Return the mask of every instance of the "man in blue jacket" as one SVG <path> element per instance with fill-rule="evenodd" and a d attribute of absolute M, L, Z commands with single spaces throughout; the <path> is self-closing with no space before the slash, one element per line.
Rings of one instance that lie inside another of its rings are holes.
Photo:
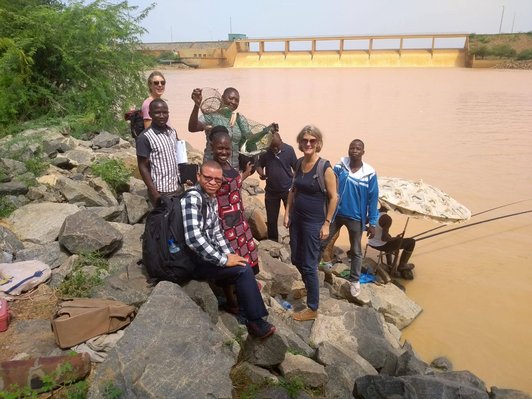
<path fill-rule="evenodd" d="M 350 292 L 353 297 L 357 297 L 360 293 L 360 279 L 362 260 L 361 237 L 368 223 L 367 231 L 368 237 L 372 238 L 375 233 L 375 227 L 379 219 L 378 204 L 378 185 L 377 174 L 373 167 L 363 161 L 364 149 L 364 143 L 359 139 L 355 139 L 350 143 L 347 157 L 342 157 L 339 163 L 333 168 L 338 180 L 338 187 L 339 201 L 335 218 L 331 224 L 329 237 L 334 237 L 336 233 L 342 226 L 346 226 L 349 233 L 351 257 L 351 269 L 348 279 L 350 283 Z M 329 242 L 325 241 L 324 246 Z"/>

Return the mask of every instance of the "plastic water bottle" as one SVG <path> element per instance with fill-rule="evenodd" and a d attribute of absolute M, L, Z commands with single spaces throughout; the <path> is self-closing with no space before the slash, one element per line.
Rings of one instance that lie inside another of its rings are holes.
<path fill-rule="evenodd" d="M 176 244 L 173 239 L 169 239 L 171 240 L 168 240 L 169 248 L 169 252 L 172 254 L 178 253 L 180 250 L 180 249 Z"/>
<path fill-rule="evenodd" d="M 292 310 L 292 306 L 291 303 L 279 297 L 277 298 L 276 298 L 278 302 L 283 308 L 283 309 L 288 310 Z"/>
<path fill-rule="evenodd" d="M 288 301 L 284 300 L 281 302 L 281 306 L 286 310 L 292 310 L 292 306 Z"/>

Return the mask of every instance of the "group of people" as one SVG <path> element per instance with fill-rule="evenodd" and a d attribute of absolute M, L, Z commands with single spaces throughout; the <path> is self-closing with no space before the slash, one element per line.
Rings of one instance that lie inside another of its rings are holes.
<path fill-rule="evenodd" d="M 357 138 L 350 143 L 348 155 L 333 167 L 319 156 L 323 143 L 323 135 L 316 126 L 306 125 L 297 136 L 297 144 L 304 156 L 298 160 L 293 148 L 282 140 L 275 123 L 269 131 L 272 136 L 270 146 L 259 158 L 256 167 L 259 177 L 266 181 L 265 202 L 269 240 L 278 240 L 278 223 L 281 201 L 285 206 L 284 225 L 289 229 L 290 237 L 291 260 L 300 272 L 307 291 L 306 308 L 292 315 L 296 321 L 314 320 L 317 316 L 319 301 L 318 267 L 322 250 L 343 225 L 348 229 L 351 248 L 350 292 L 353 297 L 359 296 L 362 259 L 361 238 L 367 224 L 368 237 L 376 243 L 390 246 L 389 220 L 379 213 L 377 174 L 370 165 L 362 161 L 364 143 Z M 222 96 L 224 112 L 199 116 L 199 111 L 202 99 L 201 89 L 194 89 L 191 96 L 194 103 L 188 126 L 190 132 L 205 131 L 206 141 L 204 160 L 197 174 L 197 190 L 188 191 L 181 197 L 186 245 L 199 256 L 193 278 L 201 280 L 212 280 L 223 287 L 227 299 L 226 310 L 244 317 L 249 333 L 263 339 L 275 332 L 275 327 L 266 321 L 267 312 L 255 276 L 259 271 L 257 250 L 250 228 L 245 218 L 241 191 L 242 183 L 252 172 L 253 165 L 249 163 L 240 171 L 237 152 L 243 139 L 250 139 L 253 135 L 240 120 L 246 120 L 237 113 L 240 97 L 236 89 L 227 87 Z M 169 111 L 166 102 L 161 99 L 166 83 L 163 74 L 154 71 L 147 79 L 151 94 L 142 105 L 146 128 L 137 139 L 137 157 L 140 174 L 147 187 L 150 200 L 155 207 L 162 195 L 176 195 L 182 192 L 175 152 L 178 138 L 175 130 L 168 126 Z M 401 258 L 400 267 L 407 261 L 414 247 L 410 245 Z M 200 211 L 204 202 L 208 205 L 206 218 Z"/>

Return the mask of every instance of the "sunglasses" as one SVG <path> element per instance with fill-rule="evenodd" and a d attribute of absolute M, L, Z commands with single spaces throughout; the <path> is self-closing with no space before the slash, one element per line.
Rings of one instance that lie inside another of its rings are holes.
<path fill-rule="evenodd" d="M 165 86 L 166 82 L 163 80 L 161 81 L 152 81 L 152 84 L 156 86 Z"/>
<path fill-rule="evenodd" d="M 313 146 L 316 145 L 317 141 L 317 139 L 313 138 L 311 139 L 301 139 L 301 144 L 305 145 L 309 145 Z"/>
<path fill-rule="evenodd" d="M 222 178 L 217 178 L 212 176 L 208 176 L 202 173 L 201 172 L 201 176 L 208 182 L 212 181 L 213 179 L 216 184 L 220 184 L 224 181 L 223 180 Z"/>

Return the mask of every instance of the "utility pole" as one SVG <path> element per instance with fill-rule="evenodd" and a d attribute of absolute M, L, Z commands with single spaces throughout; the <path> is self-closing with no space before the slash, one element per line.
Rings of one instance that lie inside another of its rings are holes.
<path fill-rule="evenodd" d="M 502 25 L 504 14 L 505 7 L 503 4 L 502 9 L 501 18 L 500 22 L 499 33 L 500 34 L 502 30 Z"/>
<path fill-rule="evenodd" d="M 515 32 L 514 31 L 514 28 L 516 13 L 514 12 L 513 20 L 512 25 L 511 33 Z"/>
<path fill-rule="evenodd" d="M 230 17 L 230 22 L 229 20 L 230 24 L 230 32 L 232 35 L 232 17 Z"/>

